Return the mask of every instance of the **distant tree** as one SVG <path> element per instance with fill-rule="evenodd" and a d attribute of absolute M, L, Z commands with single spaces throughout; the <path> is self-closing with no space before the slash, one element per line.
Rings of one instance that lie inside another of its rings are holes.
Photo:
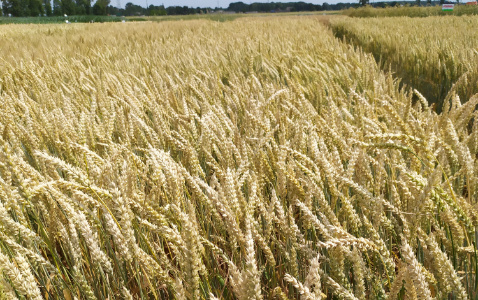
<path fill-rule="evenodd" d="M 129 2 L 125 5 L 124 14 L 125 16 L 129 16 L 142 15 L 145 13 L 145 9 L 142 7 L 138 5 L 136 5 L 130 2 Z"/>
<path fill-rule="evenodd" d="M 51 1 L 49 0 L 44 0 L 43 6 L 44 8 L 44 14 L 48 15 L 46 16 L 51 16 L 52 14 L 52 8 Z"/>
<path fill-rule="evenodd" d="M 85 7 L 82 4 L 83 0 L 75 0 L 75 14 L 80 15 L 87 15 Z"/>
<path fill-rule="evenodd" d="M 62 14 L 61 0 L 53 0 L 52 14 L 55 16 L 61 16 Z"/>
<path fill-rule="evenodd" d="M 241 12 L 245 12 L 249 11 L 248 9 L 248 5 L 243 2 L 232 2 L 234 3 L 230 3 L 227 9 L 229 11 Z"/>
<path fill-rule="evenodd" d="M 165 5 L 158 6 L 150 5 L 148 8 L 148 15 L 152 16 L 156 16 L 165 15 L 167 14 L 167 12 L 164 6 Z"/>
<path fill-rule="evenodd" d="M 44 10 L 42 0 L 28 0 L 28 8 L 26 12 L 24 13 L 28 16 L 37 16 L 42 15 L 44 14 Z"/>
<path fill-rule="evenodd" d="M 108 15 L 113 15 L 120 16 L 121 14 L 121 9 L 118 8 L 111 5 L 110 4 L 107 8 L 107 11 Z"/>
<path fill-rule="evenodd" d="M 93 14 L 98 15 L 107 15 L 107 8 L 110 3 L 110 0 L 97 0 L 93 6 Z"/>
<path fill-rule="evenodd" d="M 63 14 L 70 15 L 74 15 L 76 12 L 76 2 L 75 4 L 74 0 L 60 0 L 61 14 L 62 16 Z"/>
<path fill-rule="evenodd" d="M 87 15 L 91 14 L 91 0 L 75 0 L 76 9 L 75 13 L 79 15 Z"/>
<path fill-rule="evenodd" d="M 29 16 L 30 14 L 29 8 L 29 4 L 28 0 L 2 0 L 4 13 L 6 14 L 10 14 L 13 16 L 18 17 Z"/>
<path fill-rule="evenodd" d="M 196 10 L 194 8 L 190 8 L 187 6 L 170 6 L 166 8 L 167 15 L 185 15 L 192 14 L 196 13 Z"/>
<path fill-rule="evenodd" d="M 7 15 L 12 12 L 9 11 L 8 3 L 9 5 L 9 1 L 3 0 L 1 1 L 2 5 L 2 10 L 3 8 L 2 13 L 3 11 L 5 15 Z"/>
<path fill-rule="evenodd" d="M 17 1 L 7 0 L 2 0 L 2 5 L 5 15 L 9 15 L 7 14 L 15 15 L 13 14 L 14 6 L 14 2 L 18 2 L 18 0 Z"/>

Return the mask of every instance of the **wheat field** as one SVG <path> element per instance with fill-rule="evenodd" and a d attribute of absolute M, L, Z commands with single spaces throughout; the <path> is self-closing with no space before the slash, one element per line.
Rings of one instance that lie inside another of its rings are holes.
<path fill-rule="evenodd" d="M 369 18 L 337 18 L 331 19 L 331 24 L 337 36 L 347 39 L 360 47 L 365 51 L 372 53 L 383 68 L 392 70 L 399 77 L 418 90 L 432 103 L 436 103 L 438 111 L 442 108 L 446 98 L 452 89 L 460 98 L 463 103 L 478 92 L 478 35 L 476 29 L 478 25 L 478 16 L 438 16 L 423 18 L 413 18 L 406 16 L 401 17 Z M 383 9 L 383 13 L 403 10 L 411 13 L 422 10 L 427 10 L 432 8 L 395 8 Z M 468 9 L 477 10 L 474 6 L 458 6 L 458 12 L 462 9 Z M 368 7 L 365 11 L 374 9 Z M 377 13 L 382 11 L 376 8 Z"/>
<path fill-rule="evenodd" d="M 452 92 L 441 114 L 437 114 L 418 91 L 400 88 L 398 80 L 380 70 L 373 57 L 335 38 L 317 17 L 243 18 L 224 23 L 202 20 L 154 23 L 40 25 L 4 25 L 0 32 L 0 233 L 0 299 L 433 299 L 465 299 L 477 296 L 477 174 L 478 128 L 476 107 L 478 97 L 471 97 L 464 105 Z"/>

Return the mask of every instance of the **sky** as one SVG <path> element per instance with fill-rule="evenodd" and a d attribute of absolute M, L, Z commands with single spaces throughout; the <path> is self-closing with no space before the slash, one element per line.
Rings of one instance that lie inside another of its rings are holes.
<path fill-rule="evenodd" d="M 255 0 L 232 0 L 234 1 L 226 0 L 204 0 L 200 1 L 196 0 L 120 0 L 122 8 L 127 2 L 131 2 L 135 4 L 140 5 L 144 7 L 146 4 L 151 5 L 159 5 L 163 4 L 167 7 L 168 6 L 175 6 L 204 7 L 220 7 L 227 8 L 231 2 L 237 2 L 241 1 L 245 3 L 262 2 L 266 3 L 269 2 L 295 2 L 302 1 L 307 3 L 320 4 L 324 2 L 330 3 L 346 2 L 350 2 L 350 0 L 332 0 L 328 1 L 308 0 L 282 0 L 284 1 L 276 0 L 267 1 Z M 116 4 L 117 0 L 113 0 L 110 2 L 114 5 Z"/>

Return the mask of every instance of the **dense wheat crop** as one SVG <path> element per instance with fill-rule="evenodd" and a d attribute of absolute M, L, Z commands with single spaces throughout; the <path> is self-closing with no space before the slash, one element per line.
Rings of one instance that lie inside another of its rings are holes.
<path fill-rule="evenodd" d="M 371 55 L 364 54 L 338 40 L 315 18 L 242 18 L 232 22 L 197 21 L 129 24 L 3 26 L 0 37 L 0 270 L 0 294 L 3 299 L 326 299 L 432 299 L 476 297 L 476 256 L 478 124 L 474 110 L 478 96 L 463 104 L 453 96 L 438 116 L 419 93 L 402 90 L 392 77 L 381 72 Z"/>
<path fill-rule="evenodd" d="M 385 68 L 391 66 L 393 71 L 407 83 L 419 90 L 430 102 L 437 103 L 437 108 L 441 110 L 443 102 L 453 86 L 463 103 L 478 91 L 478 33 L 476 29 L 478 25 L 478 17 L 472 16 L 447 16 L 445 17 L 411 18 L 407 17 L 391 18 L 369 18 L 365 19 L 349 18 L 338 18 L 332 20 L 332 26 L 337 35 L 345 38 L 362 47 L 365 51 L 373 53 Z"/>

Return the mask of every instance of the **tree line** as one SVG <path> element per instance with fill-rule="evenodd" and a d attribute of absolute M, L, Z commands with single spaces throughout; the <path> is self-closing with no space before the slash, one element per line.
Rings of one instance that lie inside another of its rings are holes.
<path fill-rule="evenodd" d="M 133 16 L 184 15 L 210 13 L 220 11 L 241 13 L 258 12 L 282 12 L 289 11 L 293 12 L 308 11 L 337 10 L 352 7 L 356 7 L 358 3 L 344 3 L 332 4 L 324 3 L 320 5 L 302 2 L 295 2 L 281 3 L 277 2 L 265 3 L 255 3 L 247 4 L 243 2 L 236 2 L 232 3 L 226 8 L 214 7 L 216 8 L 206 7 L 170 6 L 166 7 L 163 5 L 158 6 L 152 5 L 145 7 L 128 2 L 123 9 L 110 5 L 110 0 L 96 0 L 93 4 L 91 0 L 0 0 L 2 4 L 0 8 L 0 15 L 7 15 L 18 17 L 35 16 L 53 16 L 74 15 L 106 15 Z"/>
<path fill-rule="evenodd" d="M 309 3 L 301 2 L 297 2 L 281 3 L 277 2 L 265 3 L 255 3 L 247 4 L 243 2 L 235 2 L 230 4 L 226 11 L 243 12 L 243 13 L 250 12 L 271 12 L 294 11 L 317 11 L 324 10 L 322 5 L 317 5 Z"/>
<path fill-rule="evenodd" d="M 214 7 L 216 8 L 206 7 L 170 6 L 166 7 L 162 5 L 158 6 L 151 5 L 146 8 L 139 5 L 134 4 L 130 2 L 126 4 L 125 8 L 117 8 L 112 6 L 108 6 L 108 14 L 122 16 L 139 16 L 143 15 L 147 16 L 170 15 L 184 15 L 224 12 L 247 13 L 257 12 L 262 13 L 287 12 L 318 11 L 339 10 L 368 5 L 375 7 L 386 7 L 404 5 L 412 6 L 415 5 L 433 5 L 442 4 L 451 0 L 408 0 L 377 1 L 371 2 L 368 0 L 352 0 L 352 3 L 342 3 L 329 4 L 325 2 L 321 5 L 302 2 L 289 2 L 283 3 L 279 2 L 261 3 L 253 3 L 249 4 L 242 2 L 233 2 L 226 8 Z"/>
<path fill-rule="evenodd" d="M 357 7 L 358 3 L 342 3 L 332 4 L 324 3 L 320 5 L 302 2 L 295 2 L 281 3 L 277 2 L 265 3 L 255 3 L 247 4 L 243 2 L 236 2 L 232 3 L 226 8 L 214 7 L 216 8 L 206 7 L 196 7 L 196 8 L 185 6 L 169 6 L 169 7 L 149 5 L 147 8 L 128 2 L 123 10 L 112 6 L 108 7 L 108 13 L 112 15 L 137 16 L 144 15 L 148 16 L 167 15 L 180 15 L 199 14 L 224 11 L 225 12 L 247 13 L 254 12 L 266 13 L 267 12 L 284 12 L 288 11 L 292 12 L 311 11 L 334 10 L 339 10 L 351 7 Z"/>
<path fill-rule="evenodd" d="M 98 0 L 92 5 L 92 0 L 15 0 L 2 0 L 2 7 L 0 7 L 0 15 L 19 17 L 38 16 L 53 16 L 74 15 L 108 15 L 108 7 L 110 3 L 110 0 Z"/>
<path fill-rule="evenodd" d="M 172 6 L 166 7 L 163 5 L 158 6 L 152 5 L 145 7 L 128 2 L 123 9 L 110 5 L 110 0 L 96 0 L 93 5 L 91 0 L 0 0 L 2 5 L 0 7 L 0 15 L 9 15 L 17 17 L 34 16 L 53 16 L 74 15 L 105 15 L 128 16 L 143 16 L 180 15 L 201 14 L 217 12 L 228 12 L 245 13 L 258 12 L 262 13 L 269 12 L 289 12 L 339 10 L 366 5 L 370 5 L 376 7 L 383 7 L 400 5 L 421 5 L 426 2 L 427 5 L 446 2 L 448 0 L 423 0 L 423 3 L 418 0 L 407 1 L 377 2 L 369 3 L 369 0 L 355 0 L 354 3 L 343 3 L 329 4 L 326 2 L 321 5 L 302 2 L 294 2 L 282 3 L 278 2 L 262 3 L 255 3 L 247 4 L 243 2 L 236 2 L 232 3 L 225 9 L 218 7 L 213 8 L 209 7 L 204 7 Z"/>
<path fill-rule="evenodd" d="M 108 7 L 108 14 L 112 15 L 131 16 L 138 16 L 142 15 L 149 16 L 172 15 L 183 15 L 198 14 L 209 13 L 215 10 L 209 7 L 205 8 L 200 7 L 194 8 L 186 6 L 172 6 L 166 7 L 163 5 L 157 6 L 153 5 L 149 5 L 147 8 L 128 2 L 124 9 L 111 6 Z"/>

